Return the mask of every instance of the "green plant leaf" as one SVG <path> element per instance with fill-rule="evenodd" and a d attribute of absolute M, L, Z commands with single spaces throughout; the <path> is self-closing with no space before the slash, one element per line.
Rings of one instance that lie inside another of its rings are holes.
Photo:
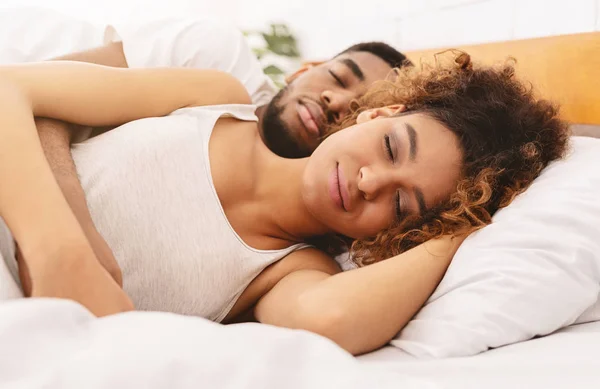
<path fill-rule="evenodd" d="M 276 54 L 289 57 L 298 58 L 300 54 L 297 47 L 297 43 L 295 37 L 290 32 L 288 27 L 283 24 L 270 24 L 270 33 L 263 32 L 262 35 L 266 42 L 269 50 Z"/>
<path fill-rule="evenodd" d="M 268 75 L 280 75 L 284 74 L 284 73 L 281 69 L 274 65 L 269 65 L 263 69 L 263 72 Z"/>

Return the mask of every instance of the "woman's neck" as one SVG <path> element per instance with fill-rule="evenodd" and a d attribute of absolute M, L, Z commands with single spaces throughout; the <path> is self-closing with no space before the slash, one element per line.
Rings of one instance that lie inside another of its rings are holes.
<path fill-rule="evenodd" d="M 262 143 L 258 150 L 257 168 L 258 172 L 256 176 L 255 195 L 253 201 L 257 215 L 257 220 L 265 221 L 266 233 L 270 236 L 293 241 L 303 241 L 309 237 L 323 235 L 330 231 L 311 214 L 306 207 L 302 195 L 302 182 L 304 170 L 309 158 L 297 159 L 285 159 L 274 154 Z"/>

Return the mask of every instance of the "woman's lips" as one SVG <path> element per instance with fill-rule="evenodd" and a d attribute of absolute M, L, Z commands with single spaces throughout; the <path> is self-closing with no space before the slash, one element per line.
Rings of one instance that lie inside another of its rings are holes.
<path fill-rule="evenodd" d="M 340 191 L 339 181 L 338 164 L 336 166 L 332 171 L 329 177 L 328 186 L 329 194 L 334 203 L 338 207 L 343 210 L 344 210 L 342 197 Z"/>
<path fill-rule="evenodd" d="M 339 190 L 342 201 L 342 205 L 345 211 L 349 210 L 351 206 L 349 192 L 347 184 L 343 171 L 344 170 L 340 168 L 339 163 L 337 165 Z"/>
<path fill-rule="evenodd" d="M 340 168 L 338 163 L 336 163 L 336 167 L 333 170 L 329 178 L 329 192 L 330 196 L 336 205 L 343 210 L 347 212 L 349 203 L 349 195 L 347 190 L 345 186 L 345 180 L 343 176 L 343 172 Z"/>

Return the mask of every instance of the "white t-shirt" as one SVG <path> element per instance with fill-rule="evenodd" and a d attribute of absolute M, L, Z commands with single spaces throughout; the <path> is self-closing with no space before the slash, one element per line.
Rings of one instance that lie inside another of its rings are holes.
<path fill-rule="evenodd" d="M 258 106 L 268 103 L 277 92 L 277 88 L 263 72 L 260 63 L 252 52 L 243 34 L 234 27 L 214 19 L 189 19 L 171 18 L 142 23 L 131 23 L 107 26 L 105 30 L 105 43 L 112 41 L 122 41 L 124 53 L 129 67 L 181 67 L 217 69 L 231 74 L 243 83 L 251 96 L 253 104 Z"/>
<path fill-rule="evenodd" d="M 114 41 L 122 41 L 126 60 L 130 68 L 151 67 L 182 67 L 216 69 L 230 73 L 244 84 L 252 98 L 253 104 L 258 106 L 268 103 L 277 92 L 277 88 L 263 72 L 260 63 L 254 55 L 242 33 L 234 27 L 220 20 L 209 18 L 198 18 L 190 19 L 174 18 L 143 22 L 134 22 L 103 26 L 97 26 L 91 23 L 64 15 L 56 11 L 40 8 L 27 7 L 0 10 L 0 64 L 39 61 L 74 52 L 90 49 Z"/>

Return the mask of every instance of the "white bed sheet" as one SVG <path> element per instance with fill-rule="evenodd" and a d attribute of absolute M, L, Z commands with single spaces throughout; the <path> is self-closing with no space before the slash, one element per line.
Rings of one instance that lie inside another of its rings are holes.
<path fill-rule="evenodd" d="M 442 387 L 459 389 L 476 388 L 494 389 L 515 388 L 539 389 L 564 388 L 600 388 L 600 322 L 592 322 L 568 327 L 548 336 L 495 349 L 472 357 L 440 359 L 418 359 L 394 347 L 389 346 L 358 358 L 364 364 L 378 367 L 410 376 L 414 378 L 422 378 L 433 384 L 438 384 Z"/>

